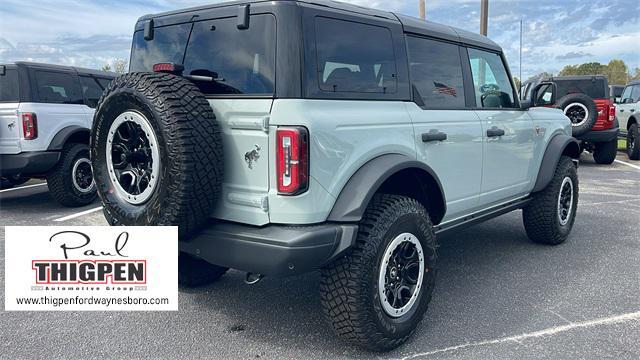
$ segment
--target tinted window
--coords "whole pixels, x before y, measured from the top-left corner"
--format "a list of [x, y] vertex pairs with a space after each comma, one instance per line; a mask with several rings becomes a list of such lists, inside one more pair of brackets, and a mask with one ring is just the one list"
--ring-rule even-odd
[[105, 88], [99, 83], [98, 79], [92, 77], [86, 76], [80, 76], [80, 81], [87, 106], [94, 108], [97, 106], [97, 103], [102, 94]]
[[318, 17], [315, 24], [318, 73], [320, 89], [324, 91], [337, 92], [396, 93], [396, 66], [391, 33], [387, 28], [339, 20]]
[[18, 71], [14, 69], [6, 69], [5, 74], [0, 76], [0, 102], [19, 102], [19, 88]]
[[408, 37], [408, 49], [412, 82], [416, 87], [426, 107], [431, 108], [460, 108], [465, 106], [462, 69], [458, 46], [446, 43], [414, 37]]
[[583, 93], [594, 99], [601, 99], [608, 98], [608, 87], [605, 79], [601, 78], [594, 78], [592, 79], [569, 80], [557, 79], [553, 79], [557, 86], [557, 97], [558, 99], [570, 93]]
[[477, 106], [485, 108], [511, 108], [515, 107], [514, 92], [505, 67], [500, 56], [498, 54], [469, 48], [468, 51], [470, 60]]
[[208, 81], [191, 80], [206, 94], [242, 94], [265, 95], [274, 93], [275, 76], [276, 26], [275, 18], [271, 15], [251, 15], [250, 28], [243, 30], [237, 28], [237, 18], [230, 18], [199, 22], [195, 23], [186, 53], [184, 74], [208, 77]]
[[77, 79], [75, 76], [68, 73], [62, 73], [46, 71], [36, 71], [35, 74], [39, 101], [46, 103], [71, 104], [81, 104], [84, 102]]
[[103, 78], [96, 78], [98, 82], [103, 89], [106, 89], [110, 83], [113, 79]]
[[144, 34], [142, 30], [134, 33], [130, 66], [130, 72], [151, 71], [154, 64], [167, 62], [171, 63], [182, 64], [185, 49], [191, 28], [191, 24], [181, 24], [172, 26], [154, 28], [154, 38], [148, 41], [144, 39]]

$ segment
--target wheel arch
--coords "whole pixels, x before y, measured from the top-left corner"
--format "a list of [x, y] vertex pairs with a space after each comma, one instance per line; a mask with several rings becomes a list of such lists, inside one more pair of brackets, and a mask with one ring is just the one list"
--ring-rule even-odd
[[338, 197], [329, 216], [327, 221], [344, 222], [357, 222], [361, 220], [370, 201], [376, 193], [385, 193], [409, 196], [419, 201], [428, 211], [434, 224], [438, 224], [446, 212], [446, 201], [441, 182], [434, 171], [427, 165], [405, 155], [395, 154], [386, 154], [371, 160], [358, 169], [343, 188]]
[[86, 128], [79, 126], [75, 125], [71, 125], [64, 128], [59, 131], [54, 137], [48, 146], [48, 150], [62, 150], [67, 143], [79, 143], [89, 145], [90, 139], [90, 130]]
[[638, 124], [638, 122], [635, 116], [631, 116], [628, 121], [626, 126], [626, 130], [629, 131], [633, 123], [634, 124]]
[[555, 172], [556, 167], [562, 155], [566, 155], [574, 159], [579, 159], [581, 151], [580, 150], [580, 146], [577, 140], [570, 136], [562, 134], [557, 134], [551, 138], [543, 156], [542, 162], [538, 173], [535, 185], [532, 191], [533, 193], [543, 190], [551, 181]]

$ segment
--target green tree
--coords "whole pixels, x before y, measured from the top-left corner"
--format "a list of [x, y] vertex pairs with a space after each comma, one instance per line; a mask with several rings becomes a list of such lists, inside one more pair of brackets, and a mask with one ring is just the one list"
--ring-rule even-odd
[[127, 61], [128, 60], [119, 58], [114, 60], [113, 63], [114, 72], [119, 73], [117, 74], [122, 74], [126, 73], [127, 69]]
[[514, 81], [515, 85], [518, 90], [518, 92], [521, 86], [521, 81], [518, 77], [514, 77]]
[[604, 74], [607, 76], [609, 84], [616, 85], [622, 85], [626, 84], [629, 76], [629, 70], [627, 66], [623, 60], [617, 59], [612, 59], [605, 67]]
[[553, 77], [553, 74], [549, 72], [542, 72], [540, 73], [535, 75], [528, 78], [526, 82], [531, 81], [536, 79]]
[[636, 80], [640, 80], [640, 68], [638, 67], [636, 67], [634, 71], [634, 75], [631, 75], [631, 73], [629, 73], [629, 81]]
[[103, 71], [111, 71], [111, 67], [109, 63], [108, 63], [104, 65], [103, 65], [101, 69]]

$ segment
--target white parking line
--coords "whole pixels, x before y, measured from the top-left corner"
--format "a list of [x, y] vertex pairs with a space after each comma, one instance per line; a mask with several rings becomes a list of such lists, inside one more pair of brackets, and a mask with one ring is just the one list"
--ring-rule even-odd
[[53, 220], [53, 221], [58, 222], [66, 221], [72, 219], [89, 214], [97, 211], [102, 210], [102, 206], [95, 208], [84, 211]]
[[635, 312], [609, 317], [596, 319], [582, 322], [573, 322], [565, 325], [549, 328], [538, 331], [513, 336], [458, 345], [432, 351], [410, 355], [401, 359], [405, 360], [432, 355], [440, 353], [454, 351], [472, 347], [499, 344], [511, 342], [519, 343], [524, 340], [540, 337], [552, 335], [580, 328], [588, 328], [597, 326], [614, 324], [636, 320], [640, 320], [640, 312]]
[[0, 193], [12, 191], [18, 190], [35, 187], [46, 185], [46, 183], [38, 183], [40, 184], [36, 184], [13, 188], [8, 189], [0, 190]]
[[615, 159], [617, 160], [614, 160], [615, 162], [623, 164], [639, 170], [640, 170], [640, 166], [629, 163], [619, 160]]

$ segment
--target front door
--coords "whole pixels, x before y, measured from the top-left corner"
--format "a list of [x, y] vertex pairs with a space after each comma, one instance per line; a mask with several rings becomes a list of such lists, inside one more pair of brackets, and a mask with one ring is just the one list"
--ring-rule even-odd
[[443, 222], [466, 215], [477, 210], [482, 174], [482, 130], [480, 122], [474, 111], [466, 105], [459, 45], [419, 37], [407, 36], [411, 78], [414, 89], [414, 102], [405, 104], [413, 123], [415, 139], [418, 159], [433, 169], [439, 177], [445, 194], [447, 209]]
[[498, 53], [469, 48], [468, 52], [470, 65], [474, 86], [477, 113], [482, 124], [484, 161], [481, 192], [479, 201], [481, 206], [485, 207], [505, 202], [525, 195], [532, 189], [536, 179], [534, 163], [534, 134], [533, 121], [526, 111], [520, 110], [513, 86], [503, 59]]

